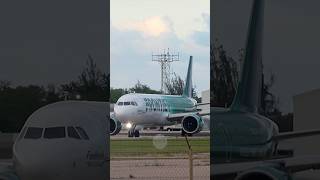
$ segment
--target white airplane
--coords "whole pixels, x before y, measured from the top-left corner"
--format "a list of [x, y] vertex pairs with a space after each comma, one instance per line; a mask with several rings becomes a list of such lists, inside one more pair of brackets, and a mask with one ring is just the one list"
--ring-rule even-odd
[[13, 148], [13, 160], [12, 169], [14, 173], [0, 173], [0, 180], [12, 179], [15, 174], [16, 179], [25, 180], [68, 180], [72, 179], [83, 180], [93, 179], [100, 180], [104, 180], [109, 179], [109, 148], [107, 141], [108, 136], [105, 132], [107, 126], [106, 122], [109, 103], [100, 102], [78, 101], [62, 101], [45, 106], [39, 109], [30, 116], [15, 141]]
[[129, 129], [128, 134], [129, 137], [140, 137], [139, 127], [150, 127], [172, 125], [180, 122], [182, 126], [182, 134], [189, 134], [189, 135], [200, 132], [202, 130], [204, 123], [204, 118], [209, 118], [207, 113], [199, 113], [197, 106], [198, 106], [197, 101], [192, 98], [192, 56], [190, 56], [188, 70], [185, 85], [182, 96], [176, 95], [150, 94], [144, 94], [132, 93], [121, 96], [116, 103], [114, 107], [114, 111], [110, 115], [110, 134], [115, 135], [119, 133], [123, 123]]

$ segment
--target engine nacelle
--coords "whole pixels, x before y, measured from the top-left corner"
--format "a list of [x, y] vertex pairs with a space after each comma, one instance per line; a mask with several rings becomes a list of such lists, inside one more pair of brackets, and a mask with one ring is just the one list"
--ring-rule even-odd
[[261, 167], [254, 168], [247, 171], [245, 171], [239, 174], [235, 179], [236, 180], [249, 180], [253, 179], [266, 180], [292, 180], [292, 177], [286, 172], [275, 167], [269, 166], [259, 166]]
[[119, 133], [122, 127], [121, 124], [121, 122], [114, 117], [111, 116], [110, 119], [110, 135], [115, 135]]
[[195, 114], [193, 115], [186, 116], [182, 119], [181, 124], [183, 131], [184, 131], [189, 134], [194, 134], [200, 132], [202, 130], [204, 123], [204, 122], [201, 117]]

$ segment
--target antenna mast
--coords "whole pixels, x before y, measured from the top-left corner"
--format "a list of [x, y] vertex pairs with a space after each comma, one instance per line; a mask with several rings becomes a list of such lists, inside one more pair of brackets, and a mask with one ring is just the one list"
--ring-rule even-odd
[[179, 53], [177, 54], [170, 54], [169, 49], [168, 47], [167, 52], [164, 49], [163, 53], [157, 54], [152, 54], [152, 61], [156, 61], [160, 63], [161, 69], [161, 91], [164, 95], [166, 91], [165, 86], [166, 83], [169, 83], [170, 79], [170, 63], [174, 61], [179, 61]]

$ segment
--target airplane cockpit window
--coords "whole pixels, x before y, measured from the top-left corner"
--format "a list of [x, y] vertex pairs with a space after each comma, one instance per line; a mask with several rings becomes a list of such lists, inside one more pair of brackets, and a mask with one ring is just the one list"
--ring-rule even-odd
[[124, 102], [125, 107], [126, 105], [130, 105], [130, 102]]
[[44, 134], [44, 138], [51, 139], [60, 138], [64, 138], [66, 137], [65, 128], [66, 127], [53, 127], [49, 128], [45, 128]]
[[89, 140], [89, 138], [87, 134], [84, 129], [80, 127], [76, 127], [76, 128], [80, 135], [82, 139]]
[[133, 101], [132, 100], [131, 105], [136, 106], [137, 106], [139, 105], [135, 102]]
[[79, 135], [75, 129], [73, 128], [75, 127], [69, 127], [71, 126], [67, 127], [68, 135], [68, 137], [76, 139], [81, 139]]
[[118, 104], [116, 105], [122, 106], [123, 104], [123, 102], [118, 102]]
[[37, 139], [41, 138], [42, 134], [43, 128], [33, 127], [29, 127], [27, 130], [26, 135], [25, 133], [24, 139]]
[[24, 136], [26, 132], [27, 128], [28, 127], [24, 127], [21, 131], [19, 135], [18, 140], [21, 140]]

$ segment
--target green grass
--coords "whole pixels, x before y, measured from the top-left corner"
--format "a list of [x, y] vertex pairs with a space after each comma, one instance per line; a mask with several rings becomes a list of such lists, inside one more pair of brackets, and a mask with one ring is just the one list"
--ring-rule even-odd
[[[161, 149], [157, 149], [153, 144], [153, 140], [148, 138], [140, 138], [138, 139], [111, 139], [111, 157], [115, 157], [138, 156], [166, 156], [175, 155], [179, 154], [186, 155], [188, 148], [185, 138], [171, 138], [167, 139], [167, 144], [165, 148]], [[210, 147], [210, 143], [209, 138], [196, 138], [194, 139], [189, 139], [193, 153], [209, 153]]]

